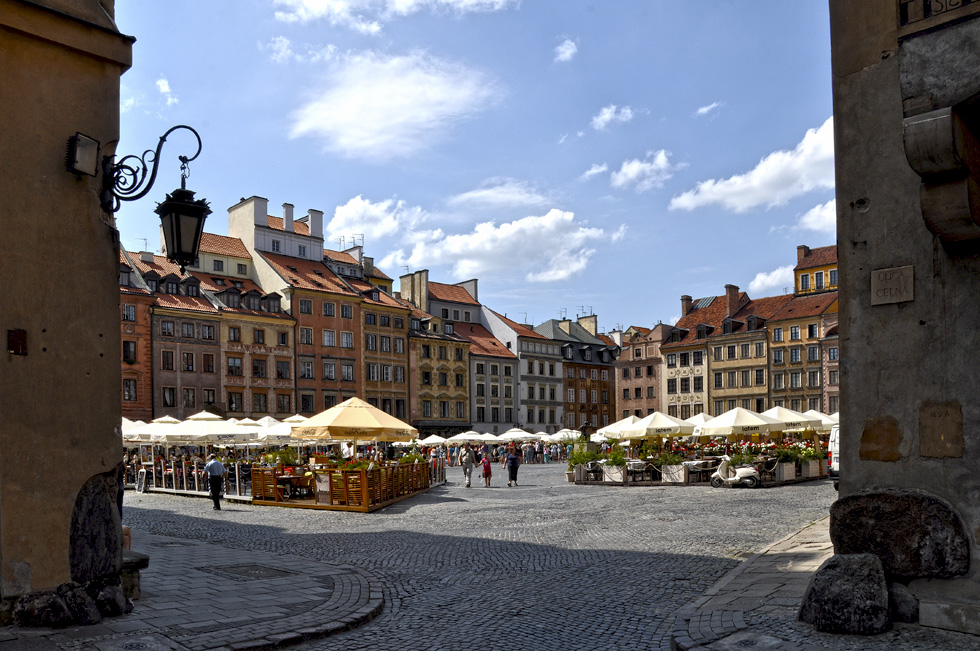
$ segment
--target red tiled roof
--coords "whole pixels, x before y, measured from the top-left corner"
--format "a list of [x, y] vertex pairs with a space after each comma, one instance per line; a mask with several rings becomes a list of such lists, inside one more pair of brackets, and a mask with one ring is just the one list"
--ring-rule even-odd
[[333, 261], [355, 266], [359, 266], [359, 264], [355, 258], [346, 252], [337, 251], [325, 249], [323, 251], [325, 257]]
[[[285, 232], [283, 218], [279, 217], [267, 216], [267, 221], [269, 228]], [[307, 223], [294, 220], [293, 223], [294, 233], [300, 235], [309, 236], [309, 227]]]
[[424, 320], [432, 318], [432, 315], [418, 308], [408, 301], [404, 299], [395, 298], [394, 300], [411, 311], [411, 317]]
[[388, 281], [394, 280], [391, 278], [381, 270], [377, 267], [373, 267], [372, 273], [366, 273], [367, 276], [384, 280], [390, 280]]
[[356, 295], [340, 278], [323, 263], [319, 262], [266, 252], [260, 252], [278, 274], [288, 282], [292, 287], [337, 294]]
[[[679, 342], [665, 342], [660, 348], [667, 348], [684, 345], [688, 345], [696, 343], [698, 325], [703, 324], [712, 326], [717, 329], [721, 327], [726, 315], [726, 295], [713, 297], [709, 305], [701, 308], [693, 307], [687, 315], [682, 316], [674, 327], [686, 330]], [[749, 300], [746, 292], [739, 292], [738, 303], [741, 307]], [[696, 306], [707, 300], [705, 298], [694, 300], [691, 305]]]
[[[253, 281], [246, 278], [240, 278], [211, 273], [199, 272], [187, 272], [192, 276], [200, 280], [201, 288], [209, 292], [219, 293], [231, 287], [235, 287], [235, 283], [241, 283], [240, 292], [245, 293], [254, 290], [264, 296], [267, 293]], [[218, 279], [224, 280], [224, 284], [220, 285], [215, 281]]]
[[516, 332], [516, 335], [530, 338], [545, 339], [548, 338], [523, 325], [518, 323], [492, 310], [489, 310], [495, 315], [503, 321], [507, 325]]
[[[365, 281], [354, 279], [349, 279], [346, 283], [362, 294], [361, 295], [364, 301], [369, 304], [382, 305], [390, 307], [405, 308], [404, 305], [385, 292]], [[370, 296], [372, 291], [378, 292], [378, 300], [374, 301]]]
[[161, 255], [153, 255], [153, 263], [144, 263], [138, 254], [132, 256], [133, 263], [141, 274], [144, 275], [151, 271], [155, 272], [162, 278], [171, 275], [181, 278], [182, 276], [178, 265], [166, 259], [166, 257]]
[[827, 308], [838, 298], [838, 291], [834, 291], [795, 297], [774, 315], [772, 321], [779, 321], [817, 316], [824, 313]]
[[617, 347], [619, 346], [612, 338], [605, 334], [600, 333], [596, 335], [597, 338], [608, 346]]
[[199, 249], [203, 253], [209, 253], [251, 259], [250, 254], [240, 239], [211, 233], [203, 232]]
[[131, 268], [128, 261], [125, 256], [121, 247], [119, 250], [119, 262], [124, 265]]
[[517, 356], [489, 332], [484, 326], [477, 324], [456, 322], [454, 332], [458, 335], [471, 342], [470, 354], [506, 358], [516, 358]]
[[134, 287], [120, 286], [120, 291], [122, 294], [133, 295], [151, 296], [152, 294], [147, 290], [143, 289], [139, 287]]
[[218, 314], [218, 310], [206, 299], [202, 297], [192, 297], [181, 295], [166, 294], [158, 293], [156, 296], [156, 304], [160, 307]]
[[794, 269], [796, 271], [817, 267], [836, 264], [838, 260], [837, 255], [837, 245], [830, 245], [832, 246], [821, 247], [813, 249], [798, 263]]
[[430, 300], [435, 300], [474, 305], [480, 305], [463, 287], [430, 281], [428, 284], [428, 292]]
[[649, 336], [653, 329], [645, 327], [639, 326], [630, 326], [627, 331], [631, 329], [637, 334], [644, 337]]
[[734, 317], [736, 320], [743, 321], [748, 317], [753, 315], [764, 319], [769, 320], [794, 297], [790, 294], [782, 295], [757, 299], [752, 299], [741, 308], [739, 310]]

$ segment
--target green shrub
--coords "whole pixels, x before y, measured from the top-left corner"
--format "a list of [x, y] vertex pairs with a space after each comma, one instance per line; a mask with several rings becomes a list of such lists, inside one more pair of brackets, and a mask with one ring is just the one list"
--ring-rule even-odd
[[610, 465], [615, 466], [624, 466], [626, 463], [626, 457], [622, 447], [616, 445], [610, 452], [607, 457]]

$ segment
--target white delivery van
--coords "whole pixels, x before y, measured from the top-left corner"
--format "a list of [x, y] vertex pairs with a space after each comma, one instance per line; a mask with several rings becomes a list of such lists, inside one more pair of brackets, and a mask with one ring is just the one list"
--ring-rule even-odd
[[830, 432], [828, 447], [829, 461], [828, 472], [828, 476], [834, 480], [834, 488], [839, 491], [839, 458], [840, 450], [839, 425], [833, 425]]

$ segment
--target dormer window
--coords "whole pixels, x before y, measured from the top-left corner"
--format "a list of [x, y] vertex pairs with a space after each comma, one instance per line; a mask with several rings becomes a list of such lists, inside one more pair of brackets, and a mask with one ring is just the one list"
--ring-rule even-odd
[[243, 288], [243, 283], [240, 281], [234, 281], [234, 285], [235, 287], [240, 289]]
[[221, 260], [213, 260], [213, 271], [219, 272], [223, 271], [223, 261]]
[[421, 330], [421, 321], [418, 319], [414, 319], [414, 317], [411, 321], [411, 329], [414, 330]]
[[444, 324], [444, 333], [448, 335], [453, 335], [454, 333], [454, 325], [451, 323], [448, 323]]
[[299, 245], [298, 248], [298, 253], [299, 257], [306, 257], [307, 253], [307, 247], [304, 245]]
[[149, 279], [146, 281], [150, 291], [155, 293], [157, 291], [158, 287], [158, 281], [154, 279]]
[[275, 239], [271, 241], [271, 248], [273, 252], [281, 252], [281, 241], [279, 240], [275, 240]]
[[174, 281], [167, 281], [165, 287], [165, 293], [172, 294], [178, 294], [178, 284]]
[[241, 298], [239, 294], [231, 292], [227, 292], [225, 295], [225, 302], [228, 307], [233, 308], [239, 308], [241, 305]]
[[186, 295], [190, 297], [199, 297], [199, 292], [198, 285], [194, 284], [187, 284], [185, 288]]
[[219, 278], [214, 278], [213, 281], [217, 286], [224, 286], [225, 284], [224, 280]]
[[268, 311], [270, 312], [277, 313], [281, 312], [280, 299], [277, 297], [270, 297], [267, 299]]

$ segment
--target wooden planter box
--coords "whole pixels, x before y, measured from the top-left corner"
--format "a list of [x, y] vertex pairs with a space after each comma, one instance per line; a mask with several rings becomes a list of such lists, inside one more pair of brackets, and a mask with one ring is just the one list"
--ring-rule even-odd
[[782, 462], [776, 464], [775, 473], [775, 480], [778, 482], [784, 482], [791, 481], [796, 479], [796, 464], [792, 462]]
[[603, 482], [608, 483], [623, 484], [626, 480], [626, 466], [621, 466], [603, 465]]
[[568, 482], [574, 482], [576, 478], [576, 471], [566, 471], [566, 478]]
[[686, 483], [689, 478], [689, 468], [685, 465], [671, 465], [667, 466], [663, 466], [661, 470], [662, 474], [662, 481], [666, 483]]

